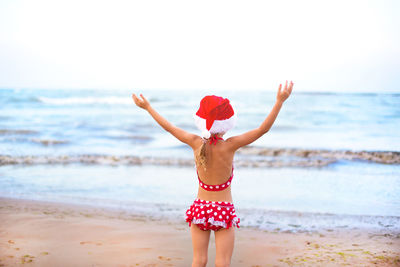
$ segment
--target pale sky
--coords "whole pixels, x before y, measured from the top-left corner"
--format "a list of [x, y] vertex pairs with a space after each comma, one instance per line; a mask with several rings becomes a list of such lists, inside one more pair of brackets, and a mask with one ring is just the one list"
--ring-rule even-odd
[[173, 89], [253, 89], [276, 90], [278, 84], [286, 80], [293, 80], [297, 90], [312, 91], [359, 91], [400, 92], [400, 5], [400, 1], [367, 0], [303, 1], [188, 1], [153, 0], [133, 1], [40, 1], [6, 1], [0, 1], [0, 88], [132, 88]]

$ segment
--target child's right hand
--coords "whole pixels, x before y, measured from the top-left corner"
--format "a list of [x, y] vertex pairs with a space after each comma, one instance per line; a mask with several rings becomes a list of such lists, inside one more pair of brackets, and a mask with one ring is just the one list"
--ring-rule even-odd
[[277, 95], [277, 101], [281, 102], [282, 103], [289, 97], [292, 91], [293, 86], [293, 82], [291, 81], [288, 88], [287, 82], [287, 80], [285, 86], [283, 90], [281, 90], [282, 86], [282, 84], [279, 85], [279, 87]]
[[134, 94], [132, 94], [132, 97], [134, 101], [137, 106], [146, 110], [147, 110], [150, 105], [150, 104], [146, 98], [141, 94], [140, 95], [141, 99], [139, 98]]

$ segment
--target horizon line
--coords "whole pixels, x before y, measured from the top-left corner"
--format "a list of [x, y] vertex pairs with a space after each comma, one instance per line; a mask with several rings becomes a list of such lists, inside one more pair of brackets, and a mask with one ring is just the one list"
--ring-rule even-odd
[[[276, 89], [250, 88], [236, 88], [232, 89], [222, 88], [142, 88], [136, 88], [134, 87], [130, 88], [118, 87], [120, 88], [110, 87], [106, 88], [106, 87], [100, 88], [102, 87], [69, 87], [71, 88], [66, 87], [62, 88], [52, 87], [0, 87], [0, 90], [77, 90], [99, 90], [110, 91], [114, 90], [121, 91], [135, 90], [139, 89], [145, 91], [145, 90], [164, 91], [170, 90], [171, 91], [202, 91], [206, 90], [225, 91], [230, 91], [228, 90], [237, 91], [259, 91], [276, 92]], [[294, 90], [293, 93], [297, 92], [302, 93], [319, 93], [324, 94], [335, 93], [364, 94], [368, 93], [379, 94], [399, 94], [400, 90], [386, 90], [382, 91], [382, 89], [372, 90], [367, 90], [363, 91], [359, 90], [319, 90], [301, 89]]]

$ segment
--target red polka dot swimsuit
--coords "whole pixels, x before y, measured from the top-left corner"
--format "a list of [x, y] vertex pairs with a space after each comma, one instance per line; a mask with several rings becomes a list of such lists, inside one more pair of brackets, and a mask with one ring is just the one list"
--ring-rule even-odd
[[[201, 230], [212, 230], [216, 231], [222, 228], [226, 228], [227, 229], [233, 226], [235, 226], [239, 228], [240, 218], [236, 217], [235, 210], [233, 203], [222, 201], [211, 201], [199, 199], [196, 199], [186, 212], [186, 220], [189, 224], [190, 227], [192, 222], [197, 225]], [[224, 190], [229, 187], [233, 178], [233, 166], [232, 168], [232, 173], [228, 180], [222, 184], [216, 185], [208, 185], [201, 181], [197, 171], [197, 173], [199, 184], [202, 188], [208, 191], [220, 191]], [[210, 138], [210, 143], [213, 142], [216, 138], [221, 139], [223, 138], [215, 137], [215, 139]]]

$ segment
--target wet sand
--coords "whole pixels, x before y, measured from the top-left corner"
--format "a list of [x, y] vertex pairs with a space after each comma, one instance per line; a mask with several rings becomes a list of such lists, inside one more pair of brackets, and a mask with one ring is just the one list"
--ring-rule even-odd
[[[98, 208], [89, 206], [0, 198], [0, 266], [20, 266], [21, 264], [31, 266], [173, 266], [191, 266], [192, 251], [191, 244], [190, 229], [183, 221], [179, 224], [167, 223], [115, 209]], [[231, 266], [396, 266], [400, 266], [400, 233], [386, 232], [376, 232], [357, 229], [346, 229], [297, 233], [287, 232], [266, 231], [248, 228], [238, 228], [236, 232], [235, 248]], [[215, 252], [214, 236], [211, 235], [208, 266], [214, 266]]]

